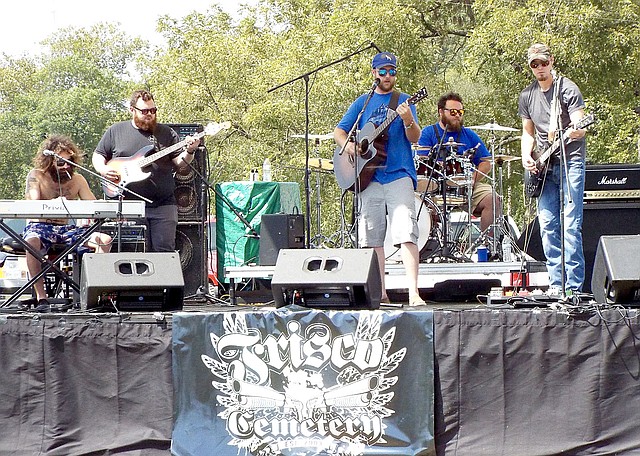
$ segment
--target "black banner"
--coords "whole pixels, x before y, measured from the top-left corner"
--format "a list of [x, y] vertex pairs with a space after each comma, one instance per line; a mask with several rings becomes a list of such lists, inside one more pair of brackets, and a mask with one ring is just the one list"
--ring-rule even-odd
[[209, 314], [177, 313], [173, 321], [173, 362], [175, 402], [175, 424], [172, 439], [172, 452], [178, 456], [209, 454], [236, 456], [242, 454], [261, 456], [277, 455], [424, 455], [435, 454], [434, 431], [434, 395], [433, 318], [431, 312], [374, 311], [332, 312], [297, 308], [257, 312], [225, 312]]

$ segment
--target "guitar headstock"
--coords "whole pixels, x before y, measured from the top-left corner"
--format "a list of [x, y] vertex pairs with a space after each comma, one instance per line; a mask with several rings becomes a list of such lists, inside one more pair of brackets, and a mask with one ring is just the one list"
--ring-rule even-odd
[[411, 105], [416, 104], [424, 99], [428, 96], [427, 88], [426, 87], [422, 87], [422, 88], [412, 95], [407, 101], [407, 103]]
[[231, 127], [231, 123], [230, 121], [226, 121], [221, 123], [216, 123], [212, 122], [206, 125], [204, 129], [204, 134], [208, 136], [212, 136], [215, 135], [220, 132], [220, 131], [229, 129]]

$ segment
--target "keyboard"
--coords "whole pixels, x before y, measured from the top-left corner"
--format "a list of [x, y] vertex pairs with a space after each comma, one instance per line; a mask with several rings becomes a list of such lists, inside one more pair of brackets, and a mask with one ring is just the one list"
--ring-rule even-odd
[[[63, 219], [81, 218], [104, 219], [112, 219], [118, 217], [119, 202], [115, 200], [70, 200], [57, 198], [52, 200], [0, 200], [0, 218], [20, 218]], [[132, 201], [127, 200], [122, 201], [121, 216], [125, 218], [140, 218], [145, 216], [145, 203], [141, 201]]]

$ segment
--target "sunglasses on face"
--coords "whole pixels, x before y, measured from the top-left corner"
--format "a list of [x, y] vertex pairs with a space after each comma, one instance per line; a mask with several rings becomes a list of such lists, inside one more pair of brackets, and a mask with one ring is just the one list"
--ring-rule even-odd
[[460, 115], [458, 116], [463, 116], [463, 115], [465, 111], [464, 109], [456, 109], [444, 108], [445, 111], [449, 111], [450, 115], [455, 116]]
[[157, 112], [157, 107], [155, 107], [147, 109], [141, 109], [135, 106], [133, 106], [134, 109], [138, 111], [142, 114], [145, 115], [152, 114], [156, 114]]
[[539, 67], [546, 67], [549, 65], [549, 61], [545, 62], [540, 62], [536, 63], [535, 61], [531, 63], [530, 66], [532, 69], [536, 69]]
[[397, 72], [397, 70], [395, 69], [379, 69], [378, 71], [377, 69], [378, 75], [383, 77], [387, 75], [387, 73], [391, 76], [396, 76]]

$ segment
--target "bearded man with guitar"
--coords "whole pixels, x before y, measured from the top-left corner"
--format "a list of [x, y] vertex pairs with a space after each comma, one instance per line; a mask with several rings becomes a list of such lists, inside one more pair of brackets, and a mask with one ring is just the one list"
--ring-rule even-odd
[[[362, 156], [354, 161], [369, 160], [374, 153], [376, 158], [369, 161], [359, 175], [367, 174], [366, 179], [360, 179], [358, 233], [359, 247], [374, 248], [378, 260], [383, 293], [381, 302], [388, 302], [385, 286], [385, 262], [384, 243], [387, 227], [386, 215], [389, 215], [393, 243], [400, 246], [401, 257], [408, 277], [409, 304], [413, 306], [426, 304], [420, 297], [417, 285], [419, 256], [418, 245], [418, 226], [416, 217], [414, 189], [418, 183], [410, 144], [418, 141], [421, 130], [418, 124], [416, 108], [410, 101], [410, 96], [393, 90], [397, 79], [397, 60], [394, 54], [383, 52], [375, 55], [372, 61], [372, 76], [375, 81], [372, 93], [362, 95], [354, 101], [334, 130], [334, 138], [340, 150], [334, 156], [334, 162], [346, 159], [353, 161], [356, 153]], [[371, 142], [359, 135], [355, 141], [348, 141], [349, 133], [354, 126], [364, 106], [357, 129], [361, 131], [372, 130], [387, 122], [386, 132], [371, 134]], [[370, 144], [375, 142], [373, 151]], [[355, 172], [350, 169], [347, 174]]]
[[[179, 143], [178, 134], [168, 126], [157, 123], [157, 108], [152, 94], [145, 90], [136, 90], [131, 96], [129, 110], [132, 116], [131, 120], [117, 123], [107, 129], [97, 146], [92, 157], [92, 163], [97, 172], [106, 178], [117, 183], [122, 182], [126, 188], [150, 200], [145, 206], [145, 224], [147, 228], [147, 250], [154, 252], [168, 252], [175, 251], [175, 241], [178, 218], [177, 202], [174, 195], [175, 183], [173, 176], [175, 168], [185, 167], [194, 160], [195, 151], [200, 142], [199, 138], [185, 138], [184, 142], [186, 147], [174, 150], [168, 148]], [[157, 158], [143, 162], [153, 150]], [[113, 189], [105, 188], [106, 196], [114, 196], [118, 193], [110, 194]], [[136, 199], [130, 193], [124, 192], [125, 199]], [[162, 153], [163, 149], [171, 151], [168, 155]], [[144, 163], [143, 167], [136, 167], [140, 163]]]
[[[554, 59], [548, 46], [537, 43], [528, 48], [528, 63], [536, 80], [521, 92], [517, 108], [522, 121], [521, 155], [525, 172], [538, 183], [526, 182], [527, 187], [532, 189], [539, 187], [538, 191], [526, 191], [531, 196], [538, 196], [538, 219], [551, 287], [556, 287], [563, 292], [580, 292], [584, 283], [585, 265], [582, 241], [583, 199], [585, 175], [586, 145], [584, 123], [584, 101], [579, 88], [574, 82], [564, 77], [558, 77], [553, 70]], [[566, 174], [560, 155], [561, 150], [565, 151], [567, 170]], [[562, 259], [563, 243], [564, 247], [564, 265]], [[560, 216], [564, 213], [563, 224]]]

